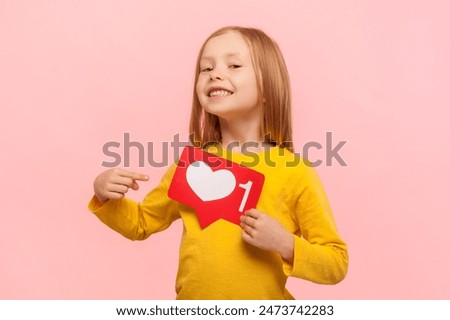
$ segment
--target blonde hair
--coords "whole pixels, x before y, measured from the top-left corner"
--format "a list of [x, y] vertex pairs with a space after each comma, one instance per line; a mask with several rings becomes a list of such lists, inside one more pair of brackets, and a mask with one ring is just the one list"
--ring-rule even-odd
[[[211, 34], [204, 42], [199, 52], [196, 65], [195, 84], [197, 83], [200, 71], [200, 62], [206, 43], [212, 38], [228, 32], [237, 32], [242, 35], [249, 45], [253, 64], [256, 74], [258, 94], [261, 105], [262, 118], [260, 131], [261, 137], [264, 137], [265, 142], [274, 143], [293, 152], [291, 114], [291, 93], [289, 77], [283, 56], [277, 44], [261, 30], [236, 26], [228, 26], [220, 29]], [[221, 141], [220, 123], [218, 117], [205, 111], [200, 104], [194, 84], [192, 109], [190, 121], [191, 143], [195, 146], [204, 148], [207, 144]]]

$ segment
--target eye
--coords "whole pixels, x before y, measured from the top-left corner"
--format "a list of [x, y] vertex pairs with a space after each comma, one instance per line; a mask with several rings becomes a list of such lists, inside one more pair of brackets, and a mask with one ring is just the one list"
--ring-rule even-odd
[[236, 69], [242, 67], [242, 66], [237, 64], [233, 64], [229, 66], [231, 69]]
[[208, 72], [212, 71], [212, 67], [203, 67], [205, 68], [201, 68], [201, 72]]

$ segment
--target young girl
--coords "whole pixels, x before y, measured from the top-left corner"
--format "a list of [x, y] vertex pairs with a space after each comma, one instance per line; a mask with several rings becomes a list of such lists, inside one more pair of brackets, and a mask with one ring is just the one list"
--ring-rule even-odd
[[[201, 230], [194, 209], [170, 199], [167, 194], [177, 165], [172, 165], [163, 177], [161, 183], [145, 197], [142, 203], [137, 203], [123, 196], [129, 189], [138, 190], [137, 181], [147, 181], [148, 176], [120, 169], [111, 169], [100, 174], [94, 181], [95, 194], [88, 207], [103, 222], [129, 239], [142, 240], [169, 227], [174, 220], [182, 218], [184, 226], [176, 285], [177, 299], [294, 299], [285, 287], [287, 277], [292, 276], [323, 284], [336, 284], [345, 277], [348, 264], [347, 247], [338, 234], [326, 196], [314, 169], [295, 155], [292, 149], [290, 85], [283, 57], [276, 43], [260, 30], [240, 27], [225, 27], [213, 33], [205, 42], [200, 50], [197, 62], [190, 127], [192, 144], [207, 151], [241, 164], [252, 164], [251, 168], [265, 175], [264, 185], [256, 208], [247, 211], [241, 217], [239, 225], [220, 219]], [[245, 147], [245, 152], [236, 146]]]

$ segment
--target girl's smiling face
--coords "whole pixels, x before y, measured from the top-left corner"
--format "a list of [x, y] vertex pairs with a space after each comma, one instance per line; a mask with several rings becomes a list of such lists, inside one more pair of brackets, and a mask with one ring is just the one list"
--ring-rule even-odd
[[222, 119], [231, 120], [236, 117], [247, 119], [251, 117], [259, 115], [259, 99], [256, 75], [254, 70], [249, 46], [244, 38], [237, 32], [230, 31], [210, 39], [206, 44], [200, 60], [200, 72], [196, 86], [196, 92], [201, 106], [208, 112], [217, 116]]

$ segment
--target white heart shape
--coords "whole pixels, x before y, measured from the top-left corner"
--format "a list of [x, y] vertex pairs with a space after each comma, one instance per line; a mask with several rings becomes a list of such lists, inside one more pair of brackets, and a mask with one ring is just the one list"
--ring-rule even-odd
[[186, 171], [186, 179], [189, 185], [202, 201], [210, 201], [224, 198], [225, 197], [232, 193], [236, 185], [236, 180], [234, 174], [230, 171], [223, 169], [215, 171], [212, 171], [208, 164], [202, 161], [197, 161], [190, 164]]

